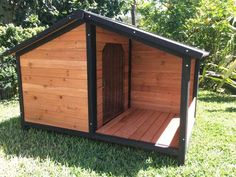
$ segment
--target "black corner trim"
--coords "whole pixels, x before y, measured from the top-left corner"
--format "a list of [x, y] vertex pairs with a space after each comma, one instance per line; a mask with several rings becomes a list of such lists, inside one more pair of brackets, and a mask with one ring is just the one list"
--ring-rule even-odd
[[20, 60], [20, 56], [17, 52], [16, 55], [16, 63], [17, 73], [18, 89], [19, 100], [20, 108], [20, 113], [21, 125], [24, 130], [26, 128], [25, 123], [24, 113], [23, 96], [22, 82], [21, 67]]
[[132, 79], [131, 81], [132, 77], [131, 79], [132, 75], [132, 41], [133, 40], [129, 39], [129, 52], [128, 61], [129, 59], [128, 64], [128, 69], [129, 67], [128, 72], [128, 108], [132, 107], [131, 106], [131, 85]]
[[185, 156], [187, 145], [187, 133], [188, 115], [189, 96], [190, 83], [190, 79], [191, 63], [191, 58], [187, 57], [182, 59], [182, 71], [181, 90], [180, 111], [180, 125], [179, 130], [180, 128], [179, 139], [179, 150], [178, 161], [180, 165], [183, 165], [185, 161]]
[[94, 134], [97, 128], [97, 95], [96, 72], [96, 26], [89, 23], [86, 23], [86, 30], [87, 50], [87, 64], [88, 84], [88, 105], [89, 125], [89, 132]]

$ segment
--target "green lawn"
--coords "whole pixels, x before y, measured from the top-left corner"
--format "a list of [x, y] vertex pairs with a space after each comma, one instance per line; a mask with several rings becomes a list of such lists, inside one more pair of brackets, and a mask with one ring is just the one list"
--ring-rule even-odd
[[17, 101], [0, 102], [0, 176], [98, 176], [202, 176], [236, 176], [236, 97], [216, 94], [211, 92], [204, 91], [200, 91], [197, 113], [197, 120], [193, 132], [188, 150], [186, 165], [178, 168], [175, 159], [167, 156], [163, 156], [154, 152], [95, 141], [84, 138], [65, 135], [32, 129], [25, 131], [20, 128], [19, 107]]

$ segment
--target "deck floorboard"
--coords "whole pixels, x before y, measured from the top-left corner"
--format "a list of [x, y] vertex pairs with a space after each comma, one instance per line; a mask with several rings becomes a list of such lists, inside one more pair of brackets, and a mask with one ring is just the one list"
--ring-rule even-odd
[[106, 124], [100, 128], [96, 131], [97, 133], [109, 135], [135, 140], [152, 143], [156, 146], [178, 148], [179, 130], [179, 117], [177, 114], [165, 112], [155, 111], [154, 110], [138, 109], [132, 108], [123, 113]]

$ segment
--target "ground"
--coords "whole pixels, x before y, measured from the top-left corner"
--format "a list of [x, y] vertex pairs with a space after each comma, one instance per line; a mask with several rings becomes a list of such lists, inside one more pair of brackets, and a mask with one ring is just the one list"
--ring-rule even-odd
[[94, 141], [84, 138], [65, 135], [32, 129], [25, 131], [21, 129], [19, 115], [19, 107], [18, 102], [13, 100], [0, 102], [0, 176], [96, 176], [200, 176], [236, 176], [236, 96], [222, 95], [206, 91], [200, 91], [197, 112], [197, 119], [190, 142], [187, 154], [186, 166], [178, 167], [175, 159], [171, 157], [161, 155], [157, 153], [140, 149]]

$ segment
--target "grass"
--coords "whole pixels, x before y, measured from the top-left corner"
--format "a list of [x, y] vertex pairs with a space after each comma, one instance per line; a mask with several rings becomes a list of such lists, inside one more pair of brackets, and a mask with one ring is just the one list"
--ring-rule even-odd
[[84, 138], [52, 133], [40, 130], [31, 129], [27, 131], [23, 131], [20, 126], [19, 111], [19, 106], [16, 100], [0, 102], [0, 176], [200, 176], [236, 176], [236, 97], [225, 95], [220, 95], [212, 92], [204, 91], [200, 91], [197, 112], [197, 120], [193, 132], [188, 150], [186, 165], [178, 167], [175, 159], [167, 156], [163, 156], [157, 153], [140, 149], [127, 147], [95, 141]]

